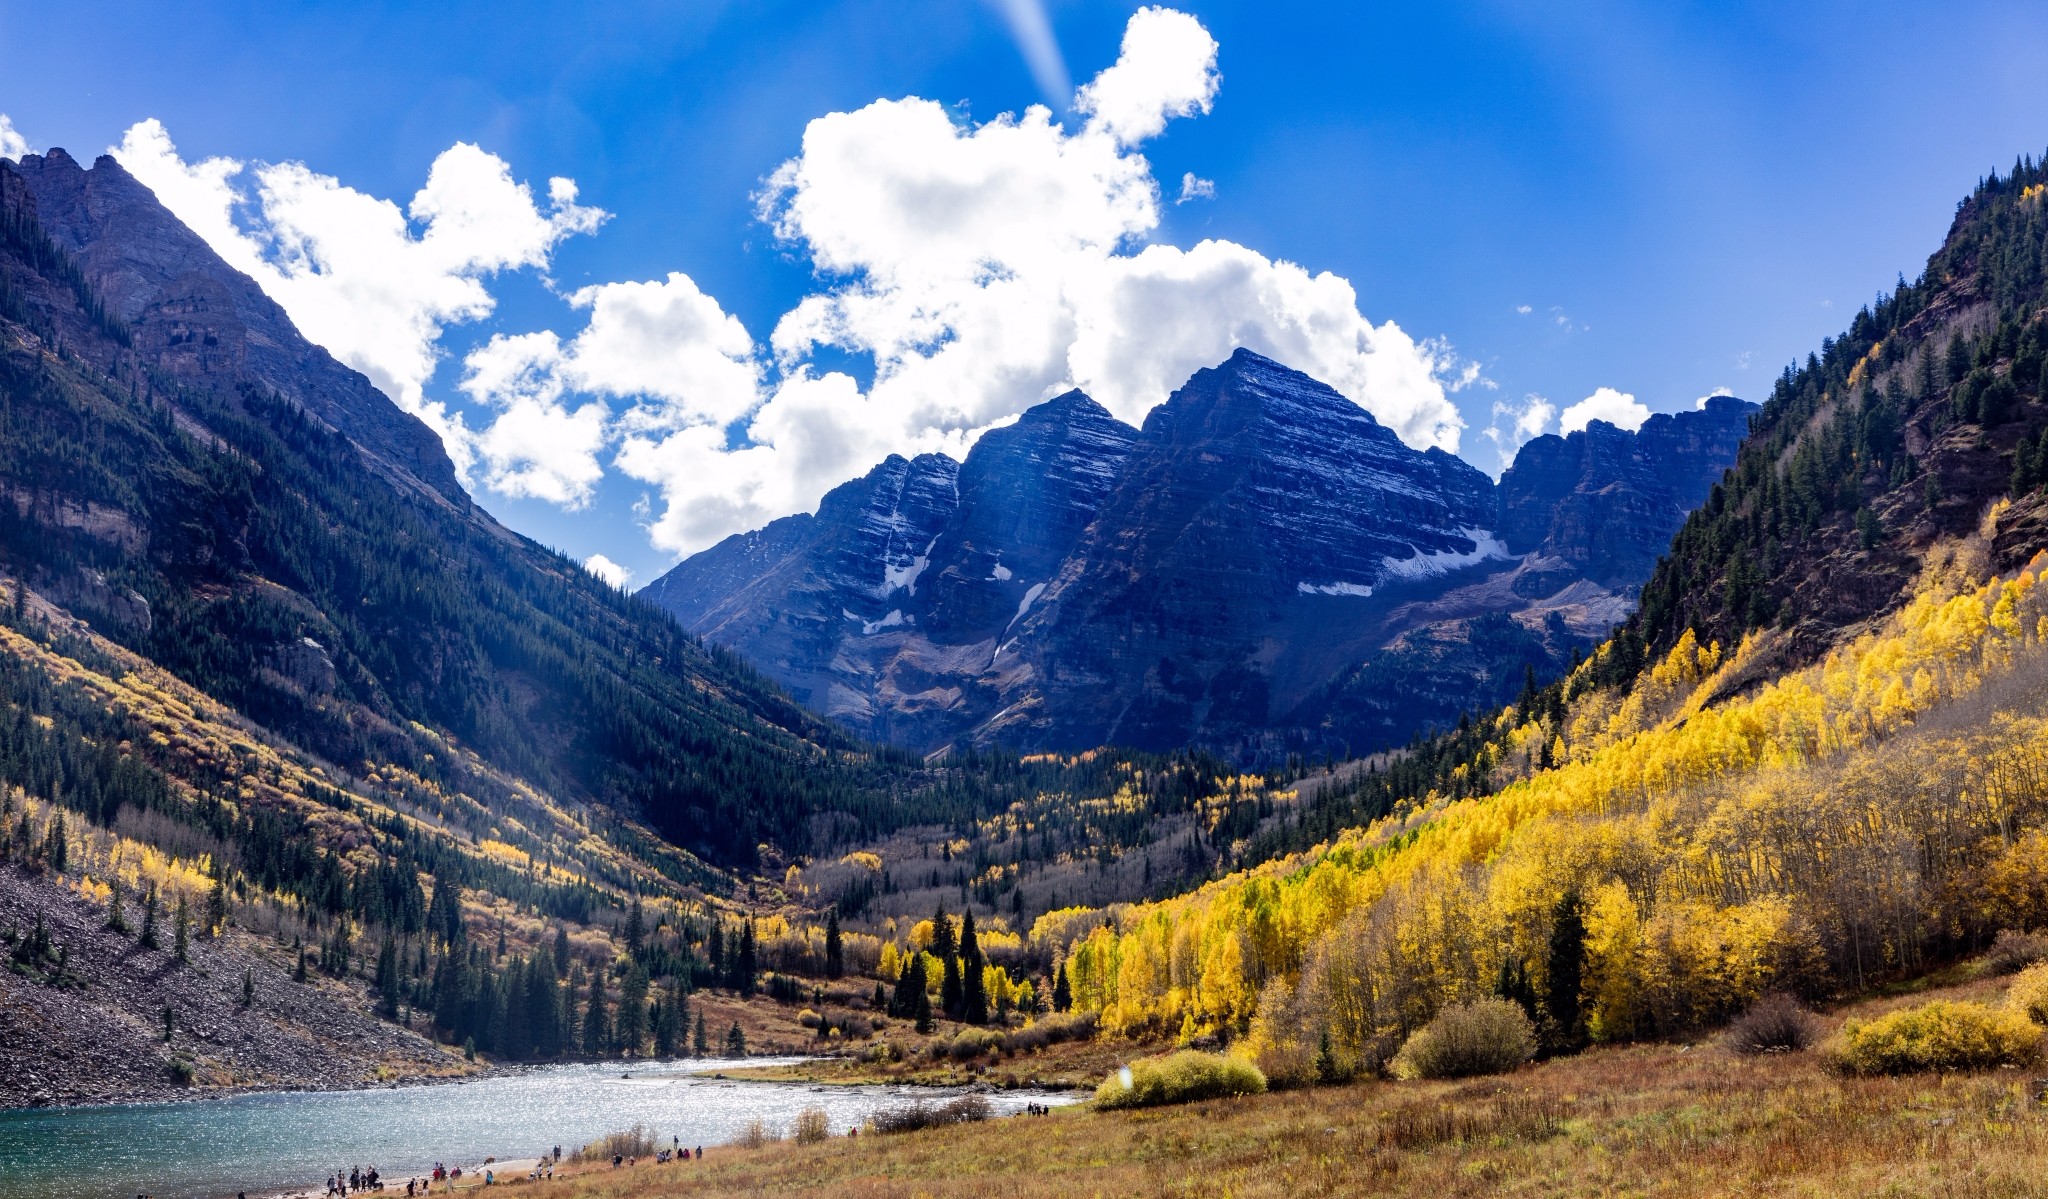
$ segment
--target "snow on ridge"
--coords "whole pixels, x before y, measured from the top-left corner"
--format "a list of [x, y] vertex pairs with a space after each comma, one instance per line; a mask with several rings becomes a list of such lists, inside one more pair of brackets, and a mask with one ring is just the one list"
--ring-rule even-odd
[[1297, 584], [1297, 593], [1364, 598], [1373, 595], [1373, 587], [1366, 585], [1340, 581], [1324, 584], [1318, 584], [1302, 581]]
[[1013, 573], [1010, 569], [999, 562], [992, 567], [992, 571], [988, 581], [1010, 581], [1013, 577]]
[[1473, 544], [1473, 550], [1461, 553], [1455, 551], [1417, 552], [1407, 559], [1383, 558], [1382, 564], [1387, 576], [1406, 580], [1417, 580], [1471, 566], [1490, 559], [1506, 559], [1512, 557], [1506, 546], [1490, 531], [1466, 526], [1457, 531]]
[[907, 563], [891, 564], [885, 560], [883, 583], [876, 593], [883, 598], [899, 590], [905, 590], [914, 597], [916, 583], [923, 570], [929, 565], [929, 556], [939, 538], [935, 536], [926, 546], [924, 552], [913, 557]]
[[879, 620], [862, 622], [862, 635], [871, 635], [885, 629], [898, 627], [914, 622], [914, 618], [906, 617], [900, 609], [893, 609]]
[[1012, 620], [1005, 628], [1004, 633], [1008, 633], [1009, 629], [1022, 619], [1028, 609], [1043, 593], [1049, 585], [1045, 582], [1040, 582], [1032, 585], [1023, 597]]

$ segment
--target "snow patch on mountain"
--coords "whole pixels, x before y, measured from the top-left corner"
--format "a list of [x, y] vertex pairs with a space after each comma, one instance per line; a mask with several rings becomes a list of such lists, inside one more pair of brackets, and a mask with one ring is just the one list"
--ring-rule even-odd
[[1417, 552], [1406, 558], [1386, 557], [1382, 563], [1386, 577], [1408, 580], [1418, 580], [1479, 564], [1484, 561], [1506, 559], [1512, 557], [1506, 546], [1488, 530], [1468, 527], [1459, 529], [1459, 534], [1473, 544], [1473, 549], [1463, 553], [1455, 551]]
[[1306, 581], [1297, 583], [1297, 593], [1366, 598], [1373, 594], [1372, 586], [1347, 582], [1335, 582], [1324, 584], [1317, 584]]

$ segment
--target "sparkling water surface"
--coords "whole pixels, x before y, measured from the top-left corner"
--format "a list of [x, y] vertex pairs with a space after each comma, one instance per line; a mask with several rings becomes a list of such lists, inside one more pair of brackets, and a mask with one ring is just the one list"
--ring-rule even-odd
[[[271, 1093], [183, 1103], [0, 1111], [0, 1199], [120, 1199], [146, 1193], [158, 1199], [200, 1199], [322, 1186], [327, 1175], [356, 1165], [376, 1166], [388, 1183], [427, 1173], [436, 1161], [473, 1168], [492, 1155], [501, 1161], [535, 1157], [558, 1144], [567, 1152], [612, 1131], [644, 1123], [665, 1147], [673, 1136], [690, 1148], [728, 1143], [755, 1119], [786, 1129], [805, 1107], [823, 1108], [838, 1136], [876, 1111], [921, 1099], [937, 1102], [959, 1092], [917, 1087], [853, 1087], [723, 1080], [709, 1076], [723, 1069], [802, 1060], [800, 1059], [558, 1066], [461, 1083], [348, 1091]], [[1012, 1091], [987, 1095], [996, 1115], [1013, 1115], [1030, 1103], [1061, 1104], [1079, 1097], [1063, 1093]]]

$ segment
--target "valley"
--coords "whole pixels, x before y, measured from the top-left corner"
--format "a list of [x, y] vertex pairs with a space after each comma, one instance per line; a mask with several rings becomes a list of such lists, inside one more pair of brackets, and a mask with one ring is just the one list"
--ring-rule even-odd
[[[0, 1194], [297, 1187], [341, 1155], [386, 1154], [390, 1173], [561, 1142], [576, 1159], [553, 1181], [495, 1179], [570, 1195], [741, 1194], [2028, 1194], [2048, 1150], [2048, 546], [2048, 165], [2029, 157], [1978, 180], [1933, 254], [1749, 400], [1720, 392], [1655, 415], [1616, 391], [1520, 428], [1496, 478], [1276, 354], [1283, 342], [1237, 335], [1133, 418], [1129, 395], [1064, 379], [947, 447], [873, 455], [809, 509], [764, 499], [642, 587], [512, 529], [479, 503], [465, 443], [306, 335], [283, 304], [111, 153], [86, 164], [57, 148], [0, 157], [0, 997], [0, 1119], [38, 1151]], [[595, 342], [491, 331], [459, 387], [523, 353], [520, 402], [555, 403]], [[828, 385], [789, 345], [848, 332], [898, 282], [871, 273], [774, 336], [785, 385]], [[75, 1146], [154, 1130], [193, 1156], [158, 1180], [133, 1145], [86, 1170]], [[727, 412], [682, 427], [731, 456], [770, 444]], [[1075, 136], [1127, 168], [1137, 140], [1094, 117]], [[663, 369], [765, 378], [751, 348]], [[605, 433], [622, 458], [651, 446], [644, 410]], [[711, 1143], [704, 1159], [650, 1161], [665, 1136]], [[1051, 137], [1045, 108], [978, 129]], [[598, 321], [605, 297], [545, 287]], [[1415, 347], [1389, 323], [1374, 354]], [[550, 212], [583, 212], [556, 178]], [[1017, 282], [983, 262], [975, 286]]]

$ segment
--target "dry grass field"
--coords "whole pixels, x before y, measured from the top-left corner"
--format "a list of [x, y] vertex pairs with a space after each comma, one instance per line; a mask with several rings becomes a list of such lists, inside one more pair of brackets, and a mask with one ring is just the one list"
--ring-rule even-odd
[[[1254, 1199], [1331, 1195], [1453, 1196], [1786, 1196], [1876, 1199], [1887, 1196], [2016, 1197], [2048, 1194], [2048, 1113], [2033, 1071], [2003, 1070], [1976, 1075], [1857, 1079], [1829, 1075], [1814, 1051], [1746, 1058], [1710, 1042], [1597, 1049], [1500, 1077], [1453, 1083], [1373, 1082], [1136, 1112], [1069, 1111], [909, 1134], [710, 1150], [703, 1162], [595, 1170], [527, 1189], [566, 1199], [639, 1199], [771, 1195], [841, 1199], [1045, 1199], [1221, 1196]], [[1930, 997], [1996, 999], [2004, 982], [1982, 980], [1857, 1004], [1829, 1017], [1869, 1016]]]

